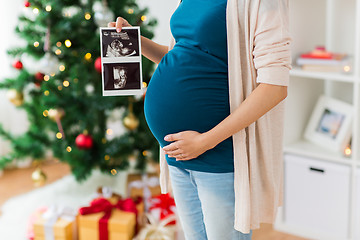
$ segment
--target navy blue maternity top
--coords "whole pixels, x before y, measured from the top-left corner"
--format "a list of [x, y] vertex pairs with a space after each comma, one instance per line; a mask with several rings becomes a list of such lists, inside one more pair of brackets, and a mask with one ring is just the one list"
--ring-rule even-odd
[[[144, 109], [146, 120], [151, 131], [162, 147], [171, 143], [164, 140], [164, 136], [182, 131], [191, 130], [203, 133], [213, 128], [230, 114], [228, 80], [226, 17], [226, 6], [227, 0], [183, 0], [172, 16], [170, 22], [170, 28], [176, 42], [175, 47], [163, 57], [149, 83], [145, 98]], [[185, 161], [178, 161], [165, 155], [169, 165], [191, 170], [216, 173], [233, 172], [233, 145], [232, 136], [194, 159]]]

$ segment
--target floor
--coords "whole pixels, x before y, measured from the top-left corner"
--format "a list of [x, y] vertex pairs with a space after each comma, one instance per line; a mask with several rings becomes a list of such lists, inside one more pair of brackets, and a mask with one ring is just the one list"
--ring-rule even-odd
[[[31, 177], [32, 172], [36, 169], [33, 165], [32, 167], [21, 169], [16, 169], [6, 170], [0, 178], [0, 206], [8, 199], [19, 194], [25, 193], [34, 189], [33, 183]], [[256, 240], [306, 240], [306, 239], [287, 234], [280, 232], [274, 230], [271, 224], [262, 224], [260, 230], [253, 230], [253, 239]], [[47, 161], [42, 167], [43, 172], [47, 175], [47, 179], [46, 184], [51, 183], [64, 176], [70, 173], [68, 165], [60, 163], [56, 161]]]

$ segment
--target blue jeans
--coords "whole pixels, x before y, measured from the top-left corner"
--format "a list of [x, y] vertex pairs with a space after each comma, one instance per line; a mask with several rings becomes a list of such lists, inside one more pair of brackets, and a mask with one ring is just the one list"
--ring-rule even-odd
[[170, 177], [175, 201], [182, 228], [183, 228], [186, 240], [251, 240], [252, 235], [252, 231], [248, 234], [244, 234], [234, 229], [235, 194], [234, 193], [234, 173], [216, 173], [202, 172], [183, 169], [169, 165]]

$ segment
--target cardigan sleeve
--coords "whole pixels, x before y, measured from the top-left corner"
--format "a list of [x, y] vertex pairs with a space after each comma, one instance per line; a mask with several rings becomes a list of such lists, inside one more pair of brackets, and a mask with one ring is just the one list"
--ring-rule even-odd
[[255, 68], [257, 71], [256, 83], [266, 83], [270, 84], [288, 86], [289, 82], [289, 71], [291, 68], [291, 59], [290, 46], [291, 40], [289, 32], [289, 13], [288, 0], [263, 0], [265, 1], [260, 1], [257, 16], [255, 28], [253, 54], [253, 59]]

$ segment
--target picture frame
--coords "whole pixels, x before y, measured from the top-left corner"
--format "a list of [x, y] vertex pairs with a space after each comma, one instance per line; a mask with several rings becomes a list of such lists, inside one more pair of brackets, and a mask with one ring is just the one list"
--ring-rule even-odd
[[135, 26], [133, 27], [123, 27], [121, 31], [117, 33], [116, 28], [100, 27], [100, 46], [101, 50], [102, 78], [102, 96], [120, 96], [143, 95], [144, 89], [143, 89], [141, 49], [141, 43], [140, 26]]
[[351, 136], [351, 127], [353, 119], [353, 107], [351, 104], [341, 101], [337, 99], [328, 97], [324, 95], [321, 95], [317, 102], [305, 131], [305, 139], [311, 142], [333, 151], [343, 151], [349, 143]]

